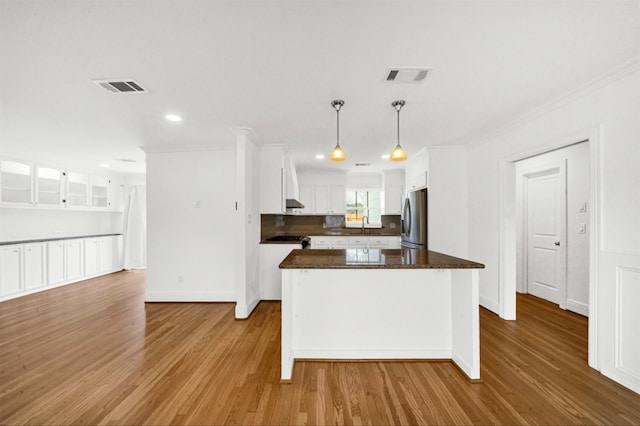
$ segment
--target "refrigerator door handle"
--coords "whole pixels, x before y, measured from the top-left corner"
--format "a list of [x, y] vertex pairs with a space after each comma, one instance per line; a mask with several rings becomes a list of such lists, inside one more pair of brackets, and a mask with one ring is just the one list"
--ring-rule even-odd
[[[411, 229], [411, 208], [410, 199], [406, 197], [405, 201], [403, 214], [404, 218], [403, 225], [404, 228], [403, 232], [405, 233], [406, 237], [410, 237]], [[406, 222], [406, 227], [405, 225]]]

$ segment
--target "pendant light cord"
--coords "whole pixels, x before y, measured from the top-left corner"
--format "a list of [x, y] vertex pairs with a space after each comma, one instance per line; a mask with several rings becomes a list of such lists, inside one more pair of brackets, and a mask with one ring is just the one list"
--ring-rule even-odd
[[397, 107], [396, 106], [397, 116], [397, 146], [399, 146], [400, 136], [400, 112], [401, 106]]
[[337, 118], [337, 146], [339, 146], [339, 119], [340, 105], [336, 106]]

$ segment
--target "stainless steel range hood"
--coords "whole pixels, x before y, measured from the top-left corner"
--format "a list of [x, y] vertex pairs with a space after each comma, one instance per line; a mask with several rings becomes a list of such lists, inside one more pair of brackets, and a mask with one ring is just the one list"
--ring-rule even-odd
[[288, 199], [290, 198], [286, 199], [286, 207], [287, 209], [294, 208], [304, 208], [305, 206], [299, 201], [295, 199]]

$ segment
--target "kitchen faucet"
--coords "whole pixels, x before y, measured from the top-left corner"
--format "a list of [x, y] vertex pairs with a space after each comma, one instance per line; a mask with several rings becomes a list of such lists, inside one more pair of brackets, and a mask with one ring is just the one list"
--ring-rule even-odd
[[365, 215], [363, 215], [362, 220], [362, 229], [361, 233], [364, 234], [365, 232], [365, 217], [367, 221], [367, 225], [369, 222], [369, 217]]

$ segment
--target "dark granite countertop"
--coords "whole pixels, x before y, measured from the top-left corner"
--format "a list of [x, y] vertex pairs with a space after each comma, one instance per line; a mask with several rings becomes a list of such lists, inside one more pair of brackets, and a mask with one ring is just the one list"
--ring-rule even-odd
[[110, 234], [101, 234], [89, 235], [66, 237], [56, 237], [48, 238], [32, 239], [24, 240], [10, 241], [0, 242], [0, 245], [25, 244], [29, 243], [44, 242], [75, 239], [88, 238], [124, 235], [119, 233], [114, 233]]
[[341, 250], [309, 249], [305, 250], [299, 249], [293, 250], [279, 265], [279, 269], [451, 269], [484, 268], [483, 264], [428, 250], [420, 249], [400, 248], [402, 249], [351, 249]]
[[[352, 233], [346, 229], [345, 230], [317, 232], [309, 233], [303, 235], [309, 237], [319, 236], [323, 236], [360, 237], [365, 236], [370, 237], [374, 237], [378, 236], [383, 237], [400, 237], [400, 233], [382, 232], [371, 233], [367, 232], [363, 234], [358, 230]], [[299, 242], [283, 241], [268, 241], [266, 240], [274, 235], [261, 239], [260, 244], [299, 244]], [[285, 233], [286, 234], [277, 234], [280, 235], [294, 235]], [[300, 234], [294, 234], [297, 235], [302, 235]]]

